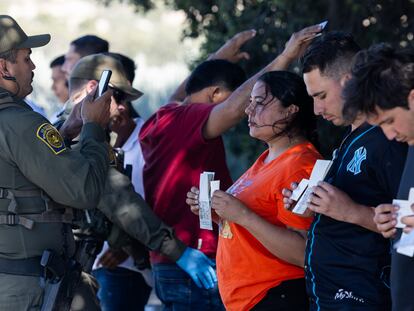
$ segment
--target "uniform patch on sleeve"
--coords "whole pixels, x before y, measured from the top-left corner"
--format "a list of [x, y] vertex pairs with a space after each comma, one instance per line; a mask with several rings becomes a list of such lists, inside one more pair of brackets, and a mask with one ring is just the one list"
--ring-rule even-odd
[[41, 125], [38, 127], [36, 135], [42, 141], [57, 155], [66, 150], [66, 147], [63, 139], [58, 130], [53, 126], [49, 123], [45, 123]]

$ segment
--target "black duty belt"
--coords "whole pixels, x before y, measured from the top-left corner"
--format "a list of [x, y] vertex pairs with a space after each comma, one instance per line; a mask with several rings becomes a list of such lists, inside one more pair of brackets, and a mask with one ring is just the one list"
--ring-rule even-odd
[[44, 268], [40, 265], [41, 260], [41, 256], [38, 256], [25, 259], [12, 259], [0, 258], [0, 273], [16, 275], [34, 276], [38, 277], [44, 275]]

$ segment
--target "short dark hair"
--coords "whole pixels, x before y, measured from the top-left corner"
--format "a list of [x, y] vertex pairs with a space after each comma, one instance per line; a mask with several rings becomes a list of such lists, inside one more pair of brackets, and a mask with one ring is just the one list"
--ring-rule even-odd
[[343, 111], [344, 115], [347, 120], [352, 122], [360, 112], [367, 115], [376, 114], [376, 107], [385, 110], [397, 107], [402, 107], [408, 109], [408, 104], [407, 99], [410, 92], [414, 87], [414, 49], [395, 49], [390, 44], [380, 43], [360, 52], [356, 56], [354, 65], [352, 69], [352, 77], [346, 84], [343, 91], [343, 96], [345, 100]]
[[17, 55], [18, 51], [17, 49], [13, 49], [2, 53], [0, 53], [0, 58], [10, 62], [12, 63], [16, 63], [17, 59]]
[[360, 49], [359, 45], [354, 40], [351, 34], [336, 31], [334, 32], [329, 32], [314, 40], [308, 48], [301, 60], [303, 73], [307, 73], [315, 69], [320, 69], [321, 74], [335, 79], [340, 79], [345, 74], [350, 72], [352, 65], [352, 60], [355, 55]]
[[50, 64], [50, 68], [52, 68], [58, 66], [62, 66], [65, 60], [65, 56], [64, 55], [60, 55], [62, 56], [59, 56], [52, 60], [52, 62]]
[[104, 54], [114, 58], [118, 60], [122, 65], [126, 75], [126, 77], [131, 84], [132, 84], [135, 77], [136, 64], [135, 64], [134, 60], [122, 54], [118, 53], [108, 52], [106, 52], [102, 54]]
[[315, 144], [317, 144], [316, 117], [313, 111], [313, 98], [308, 95], [305, 83], [301, 77], [294, 73], [286, 71], [271, 71], [260, 76], [258, 80], [265, 84], [266, 94], [264, 102], [270, 103], [275, 97], [279, 100], [283, 107], [288, 107], [291, 105], [295, 105], [300, 109], [295, 114], [291, 120], [276, 120], [273, 126], [276, 127], [281, 123], [285, 123], [286, 126], [283, 132], [276, 135], [276, 136], [289, 135], [293, 133], [302, 135]]
[[233, 91], [241, 85], [246, 79], [246, 75], [242, 68], [238, 65], [225, 60], [218, 59], [216, 60], [211, 60], [205, 61], [196, 67], [191, 74], [186, 84], [185, 89], [187, 95], [190, 95], [208, 87], [216, 85], [221, 86], [230, 91]]
[[109, 48], [109, 42], [97, 36], [93, 35], [85, 35], [74, 40], [69, 44], [73, 45], [75, 47], [75, 51], [82, 57], [93, 54], [108, 52]]

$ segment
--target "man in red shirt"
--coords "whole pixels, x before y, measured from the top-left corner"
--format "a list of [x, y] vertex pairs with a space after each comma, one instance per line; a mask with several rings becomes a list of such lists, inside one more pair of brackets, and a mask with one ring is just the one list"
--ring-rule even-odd
[[[221, 181], [221, 188], [226, 189], [231, 185], [231, 179], [226, 165], [224, 149], [221, 135], [236, 124], [245, 116], [244, 112], [253, 86], [259, 76], [268, 71], [285, 69], [306, 40], [314, 37], [321, 30], [316, 26], [307, 28], [292, 36], [283, 53], [276, 58], [268, 65], [254, 76], [244, 83], [244, 73], [238, 66], [232, 63], [249, 56], [239, 51], [241, 46], [256, 35], [252, 30], [239, 33], [229, 41], [207, 61], [199, 65], [175, 94], [175, 98], [184, 99], [183, 104], [171, 103], [161, 108], [144, 124], [140, 134], [141, 144], [145, 161], [144, 172], [144, 186], [146, 199], [157, 215], [170, 226], [174, 227], [177, 237], [190, 247], [199, 249], [197, 264], [193, 261], [194, 251], [186, 257], [186, 253], [175, 263], [179, 266], [194, 262], [194, 269], [187, 269], [188, 275], [167, 259], [156, 254], [152, 254], [151, 258], [158, 295], [168, 309], [211, 310], [224, 310], [218, 294], [213, 261], [217, 246], [217, 227], [212, 231], [200, 229], [198, 217], [193, 215], [185, 201], [187, 191], [194, 185], [198, 185], [200, 173], [207, 171], [215, 172], [215, 178]], [[185, 84], [185, 97], [182, 91]], [[200, 256], [205, 258], [203, 265]]]

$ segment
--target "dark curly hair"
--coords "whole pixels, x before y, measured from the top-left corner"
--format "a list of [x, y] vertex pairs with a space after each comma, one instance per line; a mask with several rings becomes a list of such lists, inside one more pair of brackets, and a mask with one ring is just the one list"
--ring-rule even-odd
[[264, 83], [266, 92], [263, 104], [265, 105], [269, 103], [275, 98], [277, 98], [285, 108], [295, 104], [300, 109], [294, 115], [292, 119], [276, 120], [272, 125], [274, 129], [278, 129], [280, 125], [284, 124], [285, 126], [282, 132], [275, 134], [274, 138], [284, 135], [292, 136], [295, 135], [302, 135], [317, 146], [316, 121], [316, 117], [313, 112], [313, 99], [308, 95], [304, 81], [301, 77], [294, 73], [286, 71], [271, 71], [260, 76], [258, 80]]
[[383, 110], [387, 110], [397, 107], [402, 107], [408, 109], [408, 104], [407, 99], [410, 92], [414, 87], [414, 49], [395, 49], [390, 44], [380, 43], [362, 51], [357, 54], [352, 70], [352, 77], [347, 83], [343, 91], [343, 95], [345, 102], [343, 110], [344, 117], [351, 123], [359, 113], [367, 115], [376, 115], [376, 106]]

